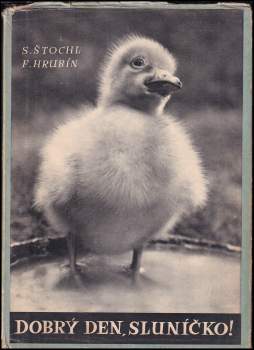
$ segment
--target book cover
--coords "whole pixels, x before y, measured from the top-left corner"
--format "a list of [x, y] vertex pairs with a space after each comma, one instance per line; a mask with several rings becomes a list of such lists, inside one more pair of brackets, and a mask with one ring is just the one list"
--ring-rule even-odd
[[176, 4], [148, 2], [109, 2], [101, 3], [49, 2], [7, 7], [2, 14], [4, 26], [3, 61], [3, 204], [2, 267], [3, 277], [2, 346], [6, 348], [44, 348], [139, 347], [179, 348], [219, 347], [251, 348], [251, 189], [252, 29], [250, 6], [243, 3]]

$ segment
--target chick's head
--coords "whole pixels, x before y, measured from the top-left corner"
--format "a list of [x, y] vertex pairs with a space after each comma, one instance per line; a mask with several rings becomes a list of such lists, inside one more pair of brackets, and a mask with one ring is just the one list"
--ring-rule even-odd
[[176, 62], [173, 56], [160, 44], [152, 39], [136, 36], [130, 36], [116, 44], [108, 55], [105, 63], [102, 69], [101, 77], [99, 103], [107, 105], [122, 103], [132, 108], [136, 108], [149, 112], [153, 112], [162, 105], [165, 106], [173, 91], [179, 90], [182, 86], [180, 79], [175, 76], [176, 66]]

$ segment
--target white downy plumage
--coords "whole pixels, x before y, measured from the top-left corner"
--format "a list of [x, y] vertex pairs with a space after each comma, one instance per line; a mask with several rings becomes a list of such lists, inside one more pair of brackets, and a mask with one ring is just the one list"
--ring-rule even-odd
[[[62, 234], [71, 232], [79, 246], [86, 250], [99, 254], [116, 254], [131, 250], [140, 252], [141, 248], [153, 235], [166, 228], [172, 228], [183, 215], [191, 213], [194, 209], [204, 204], [206, 200], [206, 183], [199, 157], [182, 125], [170, 115], [164, 112], [164, 108], [174, 90], [178, 90], [182, 85], [179, 79], [174, 76], [176, 63], [172, 55], [156, 41], [147, 38], [131, 35], [119, 42], [108, 54], [100, 74], [101, 81], [97, 106], [78, 111], [79, 117], [71, 116], [69, 121], [57, 128], [48, 139], [42, 151], [42, 159], [35, 194], [36, 205], [43, 211], [51, 225]], [[140, 264], [134, 261], [133, 267], [136, 271]]]

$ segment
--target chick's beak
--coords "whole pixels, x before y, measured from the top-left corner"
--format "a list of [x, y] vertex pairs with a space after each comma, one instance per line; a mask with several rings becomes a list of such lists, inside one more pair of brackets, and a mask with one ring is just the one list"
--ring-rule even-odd
[[182, 88], [182, 83], [179, 78], [176, 77], [169, 73], [168, 71], [157, 68], [152, 78], [147, 79], [145, 83], [146, 86], [148, 91], [152, 93], [157, 93], [163, 97], [167, 96], [173, 92]]

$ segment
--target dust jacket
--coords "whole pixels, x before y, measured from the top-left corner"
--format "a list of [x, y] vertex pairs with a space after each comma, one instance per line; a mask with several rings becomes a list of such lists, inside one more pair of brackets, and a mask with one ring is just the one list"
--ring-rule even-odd
[[47, 2], [10, 7], [2, 12], [4, 28], [3, 57], [3, 157], [2, 314], [2, 348], [9, 348], [111, 348], [115, 347], [162, 348], [251, 348], [251, 197], [252, 23], [250, 5], [243, 3], [172, 4], [164, 2]]

